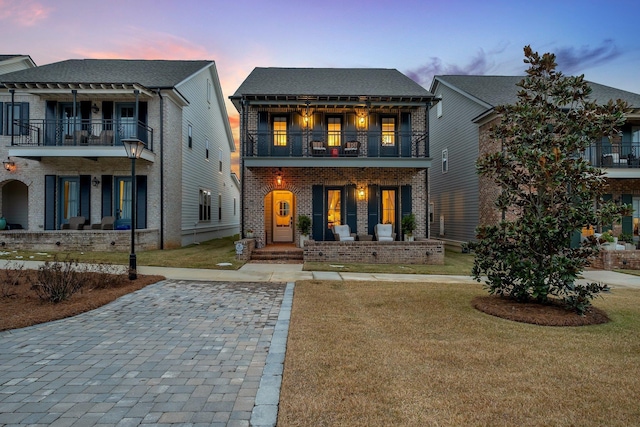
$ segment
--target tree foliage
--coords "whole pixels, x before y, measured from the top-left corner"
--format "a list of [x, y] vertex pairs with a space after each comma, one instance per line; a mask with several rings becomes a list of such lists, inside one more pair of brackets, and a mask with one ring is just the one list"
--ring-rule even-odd
[[601, 170], [592, 166], [580, 156], [593, 142], [618, 134], [625, 120], [624, 114], [628, 107], [622, 100], [610, 101], [604, 105], [588, 98], [592, 90], [582, 76], [565, 76], [556, 70], [555, 54], [546, 53], [541, 56], [526, 45], [524, 62], [530, 64], [527, 74], [519, 84], [518, 103], [495, 108], [502, 118], [491, 130], [492, 138], [502, 143], [502, 150], [479, 157], [476, 165], [478, 173], [491, 179], [501, 189], [495, 205], [501, 210], [512, 213], [496, 225], [479, 226], [477, 230], [476, 256], [473, 271], [474, 277], [479, 281], [486, 275], [486, 286], [490, 293], [509, 297], [519, 301], [548, 302], [551, 297], [557, 297], [579, 312], [585, 312], [591, 300], [607, 287], [595, 283], [580, 285], [575, 283], [577, 276], [597, 252], [598, 248], [588, 244], [571, 249], [571, 235], [585, 226], [612, 223], [629, 207], [603, 201], [602, 197], [606, 190], [606, 181]]

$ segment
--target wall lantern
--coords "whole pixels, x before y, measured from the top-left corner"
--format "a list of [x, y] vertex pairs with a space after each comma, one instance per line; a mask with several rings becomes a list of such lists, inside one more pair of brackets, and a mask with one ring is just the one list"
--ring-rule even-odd
[[99, 112], [99, 108], [95, 102], [92, 107], [92, 109], [91, 107], [93, 113], [96, 114]]
[[364, 128], [366, 123], [366, 119], [364, 114], [360, 114], [358, 118], [358, 125], [360, 128]]
[[280, 168], [276, 174], [275, 180], [277, 187], [281, 187], [283, 182], [283, 175], [281, 170]]
[[3, 161], [3, 165], [5, 170], [10, 172], [14, 171], [16, 167], [14, 162], [12, 161], [8, 158], [7, 161]]
[[99, 183], [100, 185], [100, 180], [96, 177], [94, 177], [92, 181], [92, 185], [95, 187], [98, 187]]
[[360, 187], [358, 190], [358, 196], [360, 200], [365, 200], [366, 194], [364, 187]]

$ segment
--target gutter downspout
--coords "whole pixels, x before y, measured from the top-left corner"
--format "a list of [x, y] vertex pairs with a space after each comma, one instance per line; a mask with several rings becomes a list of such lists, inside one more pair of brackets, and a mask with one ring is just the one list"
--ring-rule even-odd
[[[427, 203], [426, 228], [427, 232], [426, 235], [427, 239], [430, 239], [431, 232], [430, 227], [431, 222], [430, 219], [430, 215], [435, 213], [430, 213], [431, 202], [431, 198], [429, 182], [430, 168], [426, 170], [425, 179], [425, 186], [427, 193]], [[425, 125], [426, 137], [425, 142], [426, 144], [425, 149], [425, 153], [428, 158], [430, 157], [430, 137], [429, 120], [430, 108], [432, 103], [431, 101], [426, 104], [425, 109]]]
[[241, 114], [239, 138], [239, 146], [241, 163], [240, 172], [241, 186], [240, 209], [241, 214], [240, 223], [240, 239], [242, 239], [244, 235], [245, 225], [244, 198], [245, 192], [245, 175], [244, 171], [245, 159], [245, 153], [244, 134], [246, 131], [246, 106], [247, 102], [244, 96], [241, 101]]
[[161, 89], [158, 87], [157, 92], [160, 102], [160, 139], [159, 143], [160, 159], [160, 204], [161, 208], [160, 213], [160, 249], [163, 250], [164, 248], [164, 172], [163, 149], [163, 128], [164, 120], [163, 116], [164, 104], [164, 100], [161, 94]]

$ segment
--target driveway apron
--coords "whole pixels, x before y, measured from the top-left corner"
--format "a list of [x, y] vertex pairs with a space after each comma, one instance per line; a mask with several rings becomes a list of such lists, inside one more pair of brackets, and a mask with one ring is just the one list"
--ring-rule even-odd
[[180, 280], [164, 280], [95, 310], [75, 317], [17, 330], [0, 332], [0, 425], [87, 426], [166, 425], [249, 426], [250, 421], [285, 293], [285, 283], [200, 282]]

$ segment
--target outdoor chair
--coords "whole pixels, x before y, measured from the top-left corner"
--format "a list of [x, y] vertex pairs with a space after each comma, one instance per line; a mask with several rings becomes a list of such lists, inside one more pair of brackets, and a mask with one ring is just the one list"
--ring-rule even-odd
[[375, 235], [377, 241], [394, 241], [395, 239], [396, 233], [393, 232], [392, 224], [376, 224], [375, 229]]
[[324, 156], [326, 153], [326, 148], [323, 141], [311, 141], [310, 146], [311, 144], [312, 155], [315, 156]]
[[336, 241], [354, 241], [356, 237], [356, 233], [351, 233], [349, 225], [334, 225], [333, 230], [334, 236]]
[[343, 152], [345, 156], [352, 157], [357, 157], [359, 152], [360, 142], [356, 140], [351, 140], [353, 141], [347, 141], [344, 143]]
[[92, 135], [89, 139], [89, 144], [94, 145], [112, 145], [113, 141], [113, 130], [102, 130], [99, 135]]
[[61, 229], [76, 230], [82, 230], [84, 226], [85, 222], [85, 217], [83, 216], [76, 216], [74, 217], [70, 217], [68, 223], [62, 224]]
[[[92, 224], [89, 229], [96, 230], [114, 230], [115, 216], [106, 216], [102, 218], [101, 222], [96, 224]], [[85, 226], [85, 229], [89, 227]]]

